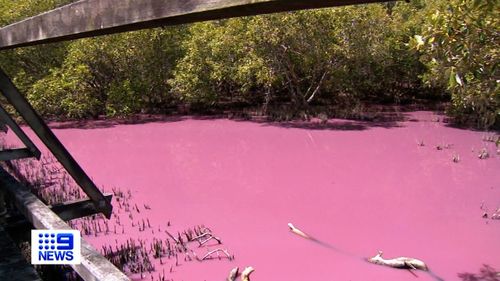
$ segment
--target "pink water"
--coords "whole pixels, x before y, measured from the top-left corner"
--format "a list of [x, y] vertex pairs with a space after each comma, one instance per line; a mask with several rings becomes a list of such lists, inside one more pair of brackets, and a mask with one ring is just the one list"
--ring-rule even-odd
[[[500, 270], [500, 221], [481, 218], [485, 208], [492, 212], [500, 206], [500, 158], [493, 143], [482, 141], [485, 133], [453, 128], [435, 120], [431, 112], [416, 112], [406, 116], [411, 120], [383, 126], [336, 120], [323, 127], [233, 121], [224, 119], [202, 119], [190, 118], [134, 125], [121, 125], [92, 129], [54, 129], [56, 134], [97, 184], [108, 190], [113, 186], [132, 190], [134, 201], [151, 205], [151, 210], [141, 212], [155, 225], [163, 227], [170, 220], [175, 230], [204, 223], [223, 239], [224, 246], [237, 258], [233, 261], [182, 262], [167, 278], [178, 280], [224, 280], [232, 267], [253, 266], [256, 270], [251, 280], [435, 280], [426, 274], [417, 271], [418, 279], [407, 271], [368, 264], [360, 258], [374, 255], [382, 249], [385, 257], [411, 256], [425, 261], [435, 274], [446, 280], [459, 280], [457, 274], [463, 272], [477, 272], [484, 263]], [[124, 234], [86, 238], [99, 248], [101, 244], [129, 237], [150, 239], [154, 234], [128, 228]], [[303, 239], [289, 232], [286, 225], [290, 222], [319, 239], [347, 252], [343, 254]], [[478, 159], [478, 150], [488, 148], [490, 159]], [[451, 145], [449, 149], [437, 150], [436, 145]], [[454, 154], [460, 155], [460, 162], [455, 163], [451, 160]], [[422, 140], [426, 146], [416, 145]]]

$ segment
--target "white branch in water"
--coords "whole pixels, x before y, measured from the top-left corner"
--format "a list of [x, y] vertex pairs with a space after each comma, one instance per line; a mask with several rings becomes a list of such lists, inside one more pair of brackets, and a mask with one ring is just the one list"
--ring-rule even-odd
[[293, 232], [295, 234], [307, 239], [311, 239], [311, 237], [303, 232], [297, 228], [291, 223], [288, 223], [288, 226], [291, 232]]
[[[219, 253], [223, 253], [229, 260], [233, 260], [233, 256], [230, 255], [227, 250], [219, 248], [216, 249], [211, 251], [210, 251], [204, 256], [200, 259], [196, 256], [196, 260], [197, 258], [200, 262], [201, 261], [208, 259], [212, 259], [213, 258], [212, 256], [213, 254], [217, 254], [218, 255], [216, 256], [220, 258]], [[194, 254], [194, 251], [193, 252]]]
[[218, 244], [222, 244], [222, 242], [220, 238], [214, 236], [210, 236], [210, 237], [202, 241], [199, 241], [198, 239], [199, 245], [200, 243], [199, 247], [203, 246], [205, 244], [211, 240], [216, 240]]
[[422, 261], [414, 258], [404, 257], [400, 257], [392, 259], [384, 259], [382, 256], [384, 252], [380, 251], [376, 256], [367, 259], [368, 262], [381, 265], [392, 267], [394, 268], [409, 269], [428, 271], [427, 265]]
[[236, 279], [239, 275], [239, 267], [236, 267], [232, 269], [229, 274], [228, 278], [225, 280], [230, 281], [236, 281]]
[[498, 208], [493, 214], [491, 217], [491, 219], [498, 220], [500, 220], [500, 208]]
[[254, 268], [250, 266], [251, 267], [247, 267], [242, 271], [241, 276], [241, 281], [250, 281], [250, 275], [253, 271], [254, 273]]

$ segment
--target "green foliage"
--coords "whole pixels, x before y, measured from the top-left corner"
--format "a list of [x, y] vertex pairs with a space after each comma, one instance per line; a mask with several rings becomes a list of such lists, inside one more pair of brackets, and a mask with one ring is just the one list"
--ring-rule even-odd
[[24, 0], [20, 1], [6, 0], [0, 0], [0, 27], [35, 15], [43, 12], [60, 6], [66, 4], [77, 1], [75, 0]]
[[[59, 66], [64, 58], [66, 44], [52, 44], [44, 46], [24, 48], [0, 52], [0, 65], [13, 79], [15, 83], [22, 92], [26, 92], [30, 88], [33, 83], [47, 75], [50, 69]], [[23, 19], [74, 1], [68, 0], [24, 0], [20, 1], [4, 0], [0, 0], [0, 27]]]
[[[173, 66], [180, 54], [178, 46], [181, 37], [179, 29], [155, 29], [90, 39], [79, 40], [71, 43], [67, 48], [67, 53], [61, 66], [42, 79], [38, 80], [30, 91], [28, 96], [36, 108], [47, 115], [62, 116], [70, 118], [95, 117], [102, 115], [125, 115], [167, 106], [172, 100], [168, 90], [167, 81], [170, 77]], [[59, 101], [61, 105], [56, 112], [50, 105]]]
[[328, 103], [372, 98], [376, 99], [384, 96], [391, 98], [393, 94], [386, 89], [391, 86], [395, 92], [401, 93], [403, 88], [418, 85], [414, 69], [420, 66], [417, 58], [404, 45], [405, 36], [397, 31], [401, 18], [391, 17], [383, 4], [366, 6], [316, 10], [195, 24], [189, 28], [190, 34], [182, 46], [187, 52], [176, 67], [174, 78], [170, 82], [177, 94], [183, 99], [193, 102], [199, 102], [211, 104], [227, 100], [234, 101], [242, 100], [249, 103], [255, 100], [264, 101], [265, 106], [273, 100], [289, 102], [295, 110], [304, 110], [312, 103]]
[[96, 109], [98, 102], [89, 94], [87, 80], [91, 78], [90, 70], [84, 65], [80, 64], [66, 67], [63, 72], [62, 69], [53, 69], [49, 75], [35, 83], [28, 95], [29, 100], [33, 103], [33, 105], [42, 115], [49, 116], [65, 116], [71, 118], [84, 118], [96, 113]]
[[463, 123], [473, 122], [478, 127], [487, 128], [500, 124], [500, 90], [498, 82], [500, 78], [498, 66], [499, 62], [499, 54], [500, 34], [498, 28], [500, 24], [500, 2], [489, 0], [468, 1], [464, 0], [454, 0], [441, 2], [428, 11], [426, 20], [421, 35], [417, 35], [412, 42], [414, 48], [422, 52], [422, 60], [430, 70], [422, 77], [429, 86], [440, 86], [446, 88], [452, 95], [450, 113], [459, 121]]
[[180, 100], [192, 103], [204, 103], [210, 105], [222, 101], [235, 101], [250, 95], [253, 89], [264, 87], [270, 83], [271, 78], [261, 57], [257, 56], [252, 45], [254, 40], [248, 30], [251, 26], [251, 21], [247, 19], [233, 19], [223, 21], [193, 24], [189, 29], [189, 35], [182, 46], [185, 51], [185, 55], [176, 66], [173, 79], [169, 80], [173, 90]]
[[[218, 106], [262, 106], [262, 112], [272, 115], [283, 110], [289, 118], [314, 114], [318, 109], [331, 115], [361, 110], [365, 103], [387, 103], [419, 102], [423, 98], [448, 99], [451, 104], [449, 112], [459, 122], [474, 122], [476, 126], [489, 127], [500, 124], [500, 101], [498, 84], [499, 4], [494, 0], [414, 0], [409, 3], [403, 1], [276, 14], [199, 23], [185, 26], [140, 31], [63, 43], [0, 52], [0, 65], [43, 115], [56, 117], [85, 118], [102, 115], [116, 116], [140, 113], [163, 113], [179, 105], [190, 104], [198, 109]], [[0, 26], [72, 1], [68, 0], [0, 0]]]

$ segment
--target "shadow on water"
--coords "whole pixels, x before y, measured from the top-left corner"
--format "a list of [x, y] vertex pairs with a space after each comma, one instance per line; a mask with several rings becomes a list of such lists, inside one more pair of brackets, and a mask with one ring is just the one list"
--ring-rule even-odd
[[410, 113], [392, 112], [381, 112], [383, 113], [378, 113], [374, 116], [362, 116], [356, 119], [330, 119], [322, 122], [319, 120], [306, 121], [296, 120], [280, 122], [266, 120], [264, 117], [260, 119], [255, 118], [251, 120], [243, 119], [233, 119], [234, 121], [245, 122], [252, 122], [261, 124], [264, 126], [270, 126], [291, 129], [320, 130], [347, 131], [360, 131], [372, 128], [386, 128], [386, 129], [403, 127], [402, 122], [409, 121], [418, 122], [418, 120], [411, 118]]
[[480, 268], [479, 273], [459, 273], [458, 276], [462, 281], [500, 281], [500, 272], [498, 272], [492, 267], [488, 265], [484, 264], [482, 268]]
[[135, 116], [128, 118], [104, 119], [96, 120], [78, 120], [74, 121], [54, 122], [49, 122], [49, 127], [52, 129], [97, 129], [112, 128], [119, 125], [136, 125], [152, 123], [163, 123], [178, 122], [190, 119], [188, 116], [176, 116], [154, 115], [142, 115], [138, 116]]
[[384, 112], [380, 113], [373, 117], [364, 117], [352, 120], [344, 119], [330, 119], [326, 122], [320, 122], [319, 120], [307, 121], [296, 120], [286, 121], [273, 121], [261, 116], [241, 118], [230, 118], [226, 115], [221, 114], [217, 115], [139, 115], [126, 118], [103, 119], [97, 120], [84, 120], [57, 122], [52, 122], [48, 125], [53, 129], [99, 129], [112, 128], [119, 125], [136, 125], [152, 123], [167, 123], [178, 122], [188, 120], [200, 120], [204, 121], [228, 119], [237, 122], [249, 122], [261, 124], [263, 126], [269, 126], [290, 129], [321, 130], [348, 131], [360, 131], [372, 128], [398, 128], [404, 126], [400, 123], [406, 121], [417, 122], [420, 120], [414, 119], [407, 113]]
[[266, 126], [271, 126], [291, 129], [322, 130], [349, 131], [359, 131], [366, 130], [372, 128], [378, 127], [383, 128], [397, 128], [403, 126], [397, 122], [365, 121], [360, 121], [340, 120], [330, 120], [326, 123], [313, 122], [307, 121], [276, 122], [261, 122]]
[[486, 130], [475, 127], [473, 125], [469, 124], [458, 124], [451, 122], [446, 122], [445, 126], [449, 128], [457, 129], [462, 130], [472, 131], [481, 132], [486, 132], [495, 133], [500, 134], [500, 128], [491, 128], [487, 131]]

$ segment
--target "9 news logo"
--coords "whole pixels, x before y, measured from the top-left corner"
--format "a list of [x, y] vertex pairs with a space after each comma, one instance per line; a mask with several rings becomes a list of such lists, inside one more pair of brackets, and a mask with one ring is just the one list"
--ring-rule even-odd
[[76, 230], [31, 230], [31, 264], [57, 264], [61, 265], [76, 264], [81, 264], [81, 241], [80, 232]]

